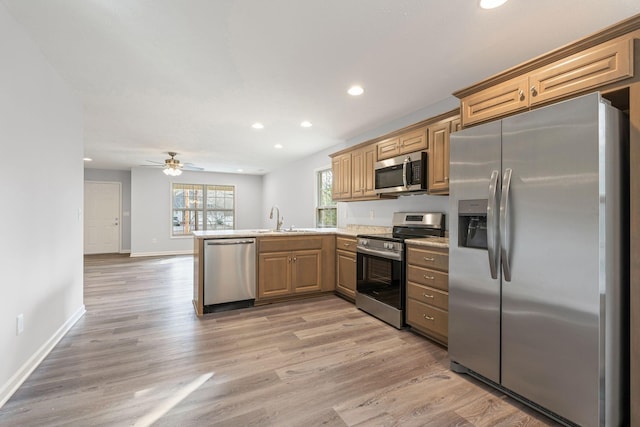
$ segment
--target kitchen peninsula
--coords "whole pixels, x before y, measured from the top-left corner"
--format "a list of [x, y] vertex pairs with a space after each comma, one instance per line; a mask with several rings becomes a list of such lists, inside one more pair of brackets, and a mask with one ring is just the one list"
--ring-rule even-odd
[[[255, 264], [256, 268], [256, 294], [255, 305], [259, 305], [301, 298], [317, 296], [335, 291], [347, 299], [352, 300], [355, 288], [350, 291], [344, 288], [343, 282], [354, 282], [347, 287], [355, 287], [355, 236], [364, 233], [390, 233], [390, 227], [349, 225], [345, 228], [310, 228], [275, 231], [264, 229], [201, 231], [194, 232], [194, 258], [193, 303], [197, 317], [205, 314], [203, 293], [204, 287], [204, 245], [207, 240], [218, 239], [251, 238], [256, 240]], [[445, 251], [448, 246], [448, 238], [411, 239], [413, 244], [428, 245]], [[343, 269], [341, 261], [350, 262], [354, 270]], [[346, 259], [342, 254], [350, 255], [354, 258]], [[345, 274], [354, 276], [345, 280]]]

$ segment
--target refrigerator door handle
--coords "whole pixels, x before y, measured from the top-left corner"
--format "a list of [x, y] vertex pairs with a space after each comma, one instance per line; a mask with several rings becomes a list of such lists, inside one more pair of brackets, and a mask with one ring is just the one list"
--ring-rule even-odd
[[500, 204], [500, 235], [501, 257], [503, 272], [503, 276], [506, 281], [511, 281], [510, 256], [510, 223], [509, 208], [510, 186], [512, 174], [512, 169], [508, 168], [504, 171], [503, 181], [503, 185]]
[[487, 206], [487, 244], [490, 272], [492, 279], [498, 279], [499, 261], [499, 255], [498, 250], [499, 246], [498, 241], [498, 233], [499, 225], [497, 221], [499, 217], [496, 212], [498, 208], [497, 201], [497, 191], [499, 176], [499, 171], [494, 170], [491, 175], [489, 187], [489, 198]]

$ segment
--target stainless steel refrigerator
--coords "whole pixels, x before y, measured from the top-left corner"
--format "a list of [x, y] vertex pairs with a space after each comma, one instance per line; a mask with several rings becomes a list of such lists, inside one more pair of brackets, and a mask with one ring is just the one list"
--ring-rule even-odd
[[626, 215], [625, 117], [597, 93], [588, 95], [457, 132], [451, 135], [449, 310], [449, 352], [452, 370], [473, 375], [565, 423], [586, 426], [617, 426], [625, 422], [627, 407], [626, 401], [628, 321], [628, 277], [628, 219]]

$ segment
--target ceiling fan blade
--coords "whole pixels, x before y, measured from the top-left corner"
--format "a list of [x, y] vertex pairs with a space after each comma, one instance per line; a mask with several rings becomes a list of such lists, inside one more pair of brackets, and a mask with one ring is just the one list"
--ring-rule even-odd
[[190, 163], [186, 163], [184, 164], [183, 165], [183, 169], [187, 170], [198, 171], [203, 171], [204, 169], [205, 168], [195, 166], [194, 164]]
[[152, 163], [156, 165], [164, 166], [165, 164], [165, 162], [160, 162], [149, 160], [144, 160], [150, 163]]

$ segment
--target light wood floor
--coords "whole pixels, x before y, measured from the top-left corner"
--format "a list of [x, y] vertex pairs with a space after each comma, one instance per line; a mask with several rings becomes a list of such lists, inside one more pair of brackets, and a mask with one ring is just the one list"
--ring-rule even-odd
[[0, 411], [0, 426], [106, 426], [149, 425], [164, 412], [154, 426], [474, 426], [533, 426], [556, 425], [550, 420], [474, 380], [448, 371], [447, 352], [441, 347], [408, 331], [399, 331], [357, 310], [351, 303], [332, 296], [208, 315], [198, 320], [191, 307], [192, 257], [132, 258], [114, 255], [85, 257], [85, 295], [86, 313]]

